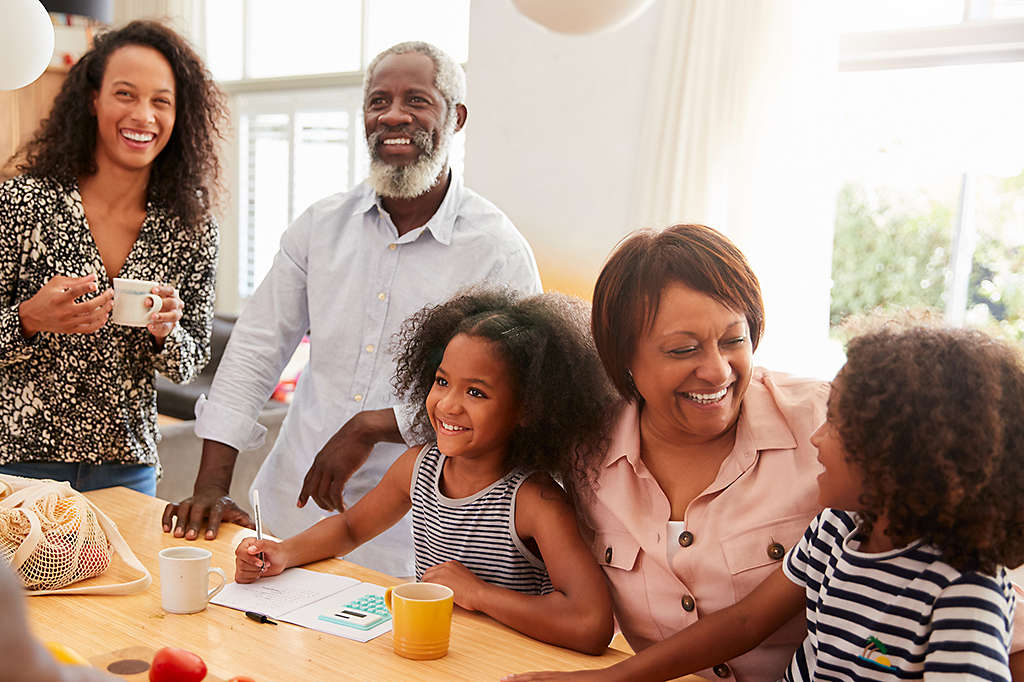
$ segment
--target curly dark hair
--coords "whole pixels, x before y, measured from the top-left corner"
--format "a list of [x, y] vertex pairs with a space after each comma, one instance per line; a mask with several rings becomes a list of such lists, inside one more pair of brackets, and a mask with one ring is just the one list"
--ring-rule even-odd
[[506, 469], [542, 470], [568, 485], [568, 475], [578, 463], [603, 446], [613, 394], [589, 334], [589, 312], [585, 302], [562, 294], [550, 293], [521, 298], [511, 291], [477, 289], [464, 292], [440, 305], [423, 309], [405, 321], [391, 344], [398, 363], [393, 383], [398, 394], [418, 406], [412, 431], [416, 437], [428, 441], [434, 438], [425, 403], [448, 342], [460, 333], [489, 340], [499, 349], [517, 382], [516, 395], [520, 405], [522, 420], [512, 433], [505, 463]]
[[1024, 485], [1024, 422], [1018, 417], [1024, 401], [1024, 367], [1016, 349], [975, 330], [920, 327], [901, 328], [890, 325], [850, 340], [846, 364], [838, 374], [829, 406], [829, 422], [835, 427], [850, 460], [864, 475], [865, 488], [861, 497], [863, 530], [869, 533], [882, 511], [888, 516], [887, 536], [899, 547], [920, 538], [941, 550], [943, 560], [959, 570], [993, 573], [998, 565], [1016, 566], [1024, 562], [1024, 506], [1019, 501]]
[[18, 171], [37, 177], [51, 177], [65, 183], [96, 173], [95, 154], [97, 123], [90, 104], [101, 86], [108, 58], [117, 49], [129, 45], [150, 47], [161, 53], [170, 64], [175, 80], [176, 119], [168, 143], [153, 163], [148, 185], [148, 200], [167, 210], [186, 226], [196, 227], [208, 217], [222, 192], [217, 147], [227, 121], [225, 98], [200, 58], [186, 40], [168, 27], [153, 21], [133, 21], [126, 26], [97, 35], [92, 46], [70, 70], [48, 116], [22, 151], [24, 160], [17, 164]]

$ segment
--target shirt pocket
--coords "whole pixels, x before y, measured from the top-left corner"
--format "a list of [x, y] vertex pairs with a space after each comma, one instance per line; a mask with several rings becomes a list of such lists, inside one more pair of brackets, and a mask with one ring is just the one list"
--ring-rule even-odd
[[636, 560], [640, 550], [640, 544], [630, 534], [623, 532], [600, 532], [595, 534], [592, 544], [592, 553], [599, 564], [604, 569], [618, 569], [624, 571], [632, 571], [636, 565]]
[[781, 566], [786, 553], [797, 543], [802, 536], [813, 515], [809, 514], [799, 514], [774, 520], [729, 536], [720, 541], [726, 566], [730, 572], [736, 601], [744, 597], [777, 568]]
[[646, 645], [664, 638], [651, 608], [639, 542], [627, 532], [600, 532], [595, 534], [591, 547], [593, 555], [605, 573], [612, 598], [617, 626], [636, 647], [643, 641]]

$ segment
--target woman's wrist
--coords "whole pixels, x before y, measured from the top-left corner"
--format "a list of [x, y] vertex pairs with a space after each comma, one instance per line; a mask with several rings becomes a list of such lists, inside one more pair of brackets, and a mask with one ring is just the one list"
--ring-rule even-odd
[[21, 302], [18, 308], [18, 312], [21, 330], [23, 338], [27, 340], [33, 337], [40, 329], [38, 322], [34, 318], [31, 312], [31, 299]]

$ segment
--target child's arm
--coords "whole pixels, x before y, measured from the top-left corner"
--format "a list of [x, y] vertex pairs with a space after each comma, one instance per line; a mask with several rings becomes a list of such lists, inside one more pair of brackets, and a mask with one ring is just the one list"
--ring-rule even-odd
[[[377, 485], [369, 491], [348, 511], [326, 518], [304, 531], [280, 543], [267, 540], [244, 539], [236, 549], [236, 582], [244, 583], [278, 574], [289, 567], [301, 565], [323, 559], [346, 554], [398, 522], [411, 507], [410, 488], [414, 466], [421, 447], [417, 445], [403, 453], [391, 466]], [[261, 571], [260, 552], [265, 555]]]
[[613, 633], [611, 601], [603, 574], [580, 537], [574, 513], [563, 492], [549, 477], [534, 475], [520, 486], [516, 500], [515, 525], [521, 540], [535, 539], [555, 590], [547, 595], [528, 595], [485, 583], [455, 561], [429, 568], [422, 579], [446, 584], [456, 592], [455, 601], [464, 608], [482, 611], [499, 621], [535, 639], [593, 654], [604, 652]]
[[608, 682], [622, 680], [666, 680], [705, 669], [751, 650], [800, 611], [805, 605], [805, 590], [788, 579], [780, 568], [774, 572], [746, 597], [732, 606], [703, 617], [693, 625], [613, 666], [602, 670], [567, 673], [541, 672], [508, 676], [503, 679], [518, 682], [556, 679], [601, 680]]

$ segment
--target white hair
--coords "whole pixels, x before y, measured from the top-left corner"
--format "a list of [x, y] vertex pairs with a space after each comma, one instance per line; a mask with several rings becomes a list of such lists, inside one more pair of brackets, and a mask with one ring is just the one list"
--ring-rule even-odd
[[446, 101], [449, 120], [456, 115], [455, 109], [457, 105], [465, 103], [466, 91], [466, 81], [464, 69], [441, 49], [429, 43], [420, 41], [410, 41], [397, 44], [383, 51], [372, 60], [365, 72], [363, 86], [365, 103], [374, 71], [381, 61], [388, 56], [415, 52], [431, 58], [435, 68], [435, 77], [434, 84]]

